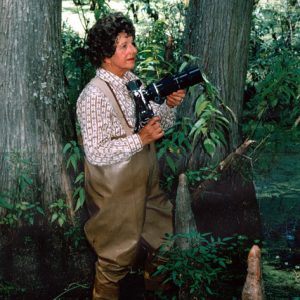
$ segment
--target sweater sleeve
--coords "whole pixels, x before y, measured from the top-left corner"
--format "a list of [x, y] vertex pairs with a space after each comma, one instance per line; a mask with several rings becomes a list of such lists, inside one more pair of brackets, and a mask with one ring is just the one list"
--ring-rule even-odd
[[150, 102], [151, 106], [155, 115], [159, 116], [161, 119], [161, 125], [164, 130], [166, 130], [173, 126], [175, 124], [176, 116], [176, 108], [169, 108], [165, 101], [164, 103], [160, 105], [152, 101]]
[[109, 165], [127, 160], [136, 153], [142, 150], [142, 144], [138, 135], [134, 134], [126, 136], [121, 124], [114, 112], [111, 105], [106, 97], [100, 89], [88, 85], [82, 92], [77, 102], [77, 115], [81, 130], [85, 155], [87, 160], [92, 164], [97, 165]]

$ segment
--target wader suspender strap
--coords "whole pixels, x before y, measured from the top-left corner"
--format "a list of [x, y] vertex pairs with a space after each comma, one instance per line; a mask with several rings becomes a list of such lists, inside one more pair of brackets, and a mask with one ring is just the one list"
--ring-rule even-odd
[[91, 84], [92, 84], [100, 88], [108, 98], [110, 101], [117, 116], [117, 117], [121, 123], [125, 131], [127, 136], [132, 134], [133, 133], [133, 129], [128, 124], [123, 112], [122, 111], [115, 95], [109, 84], [105, 81], [99, 78], [100, 77], [94, 77], [96, 78], [92, 79]]

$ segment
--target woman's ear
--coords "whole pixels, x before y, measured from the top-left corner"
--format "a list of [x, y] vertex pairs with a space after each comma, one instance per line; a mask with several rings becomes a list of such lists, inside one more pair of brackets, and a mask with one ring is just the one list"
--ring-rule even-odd
[[103, 63], [103, 65], [110, 65], [111, 63], [111, 62], [110, 58], [104, 58]]

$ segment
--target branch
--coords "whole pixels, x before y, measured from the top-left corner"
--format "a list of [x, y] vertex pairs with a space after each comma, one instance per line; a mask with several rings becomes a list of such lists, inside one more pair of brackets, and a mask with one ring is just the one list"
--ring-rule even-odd
[[[242, 158], [244, 154], [248, 149], [249, 146], [255, 142], [256, 141], [252, 140], [246, 139], [243, 144], [238, 147], [235, 151], [231, 153], [222, 161], [220, 163], [212, 175], [224, 173], [232, 164]], [[205, 191], [207, 188], [213, 181], [212, 179], [208, 179], [199, 184], [198, 186], [192, 194], [192, 198], [194, 199], [198, 199], [203, 191]]]

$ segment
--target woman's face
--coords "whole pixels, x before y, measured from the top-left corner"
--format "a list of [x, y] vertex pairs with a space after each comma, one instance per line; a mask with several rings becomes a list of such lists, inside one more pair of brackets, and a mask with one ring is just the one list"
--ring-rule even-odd
[[102, 67], [107, 70], [120, 77], [121, 77], [128, 71], [133, 69], [135, 65], [135, 59], [137, 52], [137, 48], [135, 47], [133, 37], [124, 32], [118, 34], [116, 41], [116, 48], [115, 52], [111, 58], [105, 58]]

